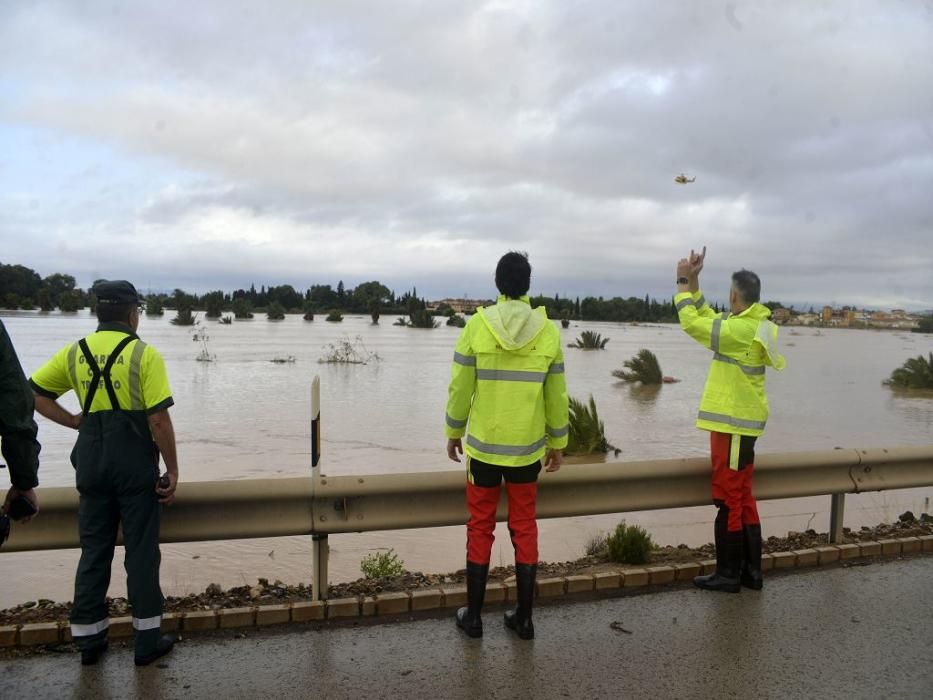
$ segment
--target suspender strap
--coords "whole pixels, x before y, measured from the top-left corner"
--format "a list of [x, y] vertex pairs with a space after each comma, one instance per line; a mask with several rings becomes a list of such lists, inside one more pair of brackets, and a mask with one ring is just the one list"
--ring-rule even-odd
[[132, 342], [139, 339], [134, 333], [123, 338], [112, 351], [102, 371], [91, 352], [85, 339], [79, 340], [79, 346], [92, 373], [92, 380], [83, 407], [83, 414], [88, 416], [101, 378], [103, 378], [110, 402], [113, 410], [121, 410], [117, 396], [112, 382], [111, 373], [112, 368], [124, 349]]
[[91, 353], [86, 340], [82, 338], [78, 343], [87, 364], [92, 373], [92, 377], [82, 410], [84, 416], [88, 415], [100, 381], [101, 371], [99, 366]]

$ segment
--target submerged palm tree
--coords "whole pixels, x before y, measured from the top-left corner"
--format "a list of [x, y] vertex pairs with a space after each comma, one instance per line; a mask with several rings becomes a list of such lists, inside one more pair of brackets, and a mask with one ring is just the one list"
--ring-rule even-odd
[[619, 450], [608, 442], [605, 435], [605, 425], [599, 418], [593, 396], [591, 394], [588, 405], [573, 398], [569, 398], [569, 432], [568, 445], [565, 451], [568, 455], [583, 455], [603, 453], [613, 450], [618, 454]]
[[568, 344], [569, 347], [591, 350], [599, 350], [604, 349], [610, 338], [603, 339], [600, 334], [592, 331], [583, 331], [580, 338], [576, 339], [575, 343]]
[[613, 370], [612, 375], [617, 378], [630, 383], [640, 382], [644, 385], [657, 385], [663, 383], [663, 375], [657, 358], [649, 349], [642, 349], [632, 358], [622, 364], [630, 371], [620, 370]]
[[900, 388], [923, 389], [933, 389], [933, 353], [930, 353], [928, 359], [920, 355], [915, 358], [910, 358], [899, 368], [893, 371], [890, 378], [884, 381], [885, 385]]

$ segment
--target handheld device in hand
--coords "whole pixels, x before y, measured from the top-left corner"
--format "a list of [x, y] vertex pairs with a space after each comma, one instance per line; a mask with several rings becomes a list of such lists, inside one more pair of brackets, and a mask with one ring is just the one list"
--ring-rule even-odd
[[34, 515], [38, 512], [36, 507], [25, 497], [21, 495], [11, 501], [8, 511], [8, 515], [12, 520], [17, 521]]
[[169, 477], [166, 475], [164, 475], [159, 478], [157, 485], [159, 489], [166, 489], [170, 487], [171, 483]]

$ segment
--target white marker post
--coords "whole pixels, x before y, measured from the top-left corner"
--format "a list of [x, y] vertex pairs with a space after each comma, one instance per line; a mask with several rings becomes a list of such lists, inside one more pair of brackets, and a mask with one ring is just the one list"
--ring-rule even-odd
[[[312, 594], [315, 600], [323, 600], [327, 598], [329, 545], [327, 534], [312, 534]], [[321, 438], [320, 392], [320, 377], [316, 374], [312, 380], [311, 393], [311, 468], [312, 475], [311, 490], [313, 499], [320, 476]]]

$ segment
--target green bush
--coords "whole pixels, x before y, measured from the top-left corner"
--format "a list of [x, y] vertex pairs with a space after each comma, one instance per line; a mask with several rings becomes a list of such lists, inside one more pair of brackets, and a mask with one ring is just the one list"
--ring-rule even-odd
[[342, 322], [343, 318], [342, 314], [337, 310], [332, 310], [328, 315], [325, 320], [329, 322]]
[[390, 549], [386, 552], [376, 552], [366, 556], [361, 562], [360, 568], [365, 578], [370, 579], [398, 576], [404, 573], [404, 562], [395, 554], [394, 549]]
[[451, 326], [461, 328], [465, 327], [466, 321], [461, 315], [454, 314], [449, 316], [446, 323], [447, 326]]
[[645, 385], [660, 385], [663, 381], [663, 374], [656, 356], [649, 349], [642, 349], [632, 358], [622, 364], [630, 371], [616, 370], [611, 373], [615, 377], [629, 383], [640, 382]]
[[607, 540], [608, 558], [614, 562], [628, 564], [642, 564], [647, 563], [654, 544], [650, 535], [646, 530], [638, 526], [627, 526], [623, 520]]

